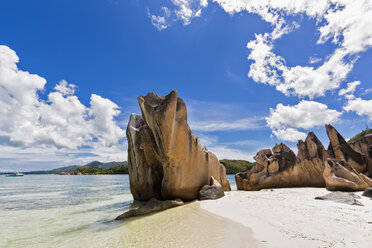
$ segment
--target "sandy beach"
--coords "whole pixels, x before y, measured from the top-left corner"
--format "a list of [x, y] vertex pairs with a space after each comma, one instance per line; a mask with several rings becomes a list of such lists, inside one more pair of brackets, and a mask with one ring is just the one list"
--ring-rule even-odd
[[[253, 236], [257, 241], [259, 247], [356, 247], [360, 248], [367, 247], [371, 247], [372, 241], [372, 200], [366, 197], [358, 199], [364, 206], [350, 205], [328, 201], [316, 200], [313, 198], [330, 193], [326, 189], [318, 188], [288, 188], [286, 189], [276, 189], [256, 191], [237, 191], [227, 192], [225, 197], [212, 201], [202, 201], [200, 204], [201, 208], [223, 217], [227, 218], [250, 228], [253, 232]], [[357, 193], [360, 197], [362, 192]]]

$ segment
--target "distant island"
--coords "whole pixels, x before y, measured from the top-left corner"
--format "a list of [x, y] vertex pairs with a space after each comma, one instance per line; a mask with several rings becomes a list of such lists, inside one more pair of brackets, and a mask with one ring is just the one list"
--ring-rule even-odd
[[[23, 172], [25, 174], [49, 174], [72, 175], [90, 175], [113, 174], [128, 174], [128, 161], [114, 162], [109, 162], [105, 163], [98, 161], [94, 161], [84, 165], [74, 165], [62, 167], [50, 170], [41, 171], [37, 171]], [[235, 174], [239, 172], [244, 172], [250, 169], [256, 164], [245, 160], [237, 160], [224, 159], [219, 162], [224, 165], [226, 169], [226, 174]], [[5, 173], [0, 173], [1, 174]]]
[[42, 171], [38, 171], [24, 172], [24, 174], [59, 174], [64, 175], [95, 174], [128, 174], [128, 165], [127, 161], [115, 162], [109, 162], [105, 163], [98, 161], [94, 161], [84, 165], [74, 165], [62, 167], [50, 170]]

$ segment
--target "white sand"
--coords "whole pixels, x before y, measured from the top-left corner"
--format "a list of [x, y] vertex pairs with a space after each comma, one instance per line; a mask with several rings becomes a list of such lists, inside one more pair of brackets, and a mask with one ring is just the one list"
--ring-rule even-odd
[[[286, 189], [279, 189], [255, 191], [238, 191], [228, 192], [225, 197], [219, 199], [214, 201], [202, 201], [200, 204], [201, 207], [213, 213], [240, 223], [252, 229], [254, 237], [258, 242], [260, 247], [352, 247], [365, 248], [372, 247], [372, 200], [366, 197], [358, 200], [365, 206], [348, 205], [329, 201], [315, 200], [314, 197], [324, 195], [330, 192], [326, 190], [318, 188], [290, 188]], [[356, 193], [361, 196], [362, 192]]]

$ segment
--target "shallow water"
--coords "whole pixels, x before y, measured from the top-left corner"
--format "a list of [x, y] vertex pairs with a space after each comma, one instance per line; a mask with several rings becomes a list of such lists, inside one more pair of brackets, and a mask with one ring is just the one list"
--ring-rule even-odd
[[[27, 175], [19, 178], [12, 178], [0, 177], [0, 247], [225, 247], [234, 243], [233, 247], [245, 247], [252, 241], [250, 229], [212, 214], [199, 208], [198, 203], [194, 203], [155, 214], [122, 222], [111, 220], [133, 206], [133, 199], [129, 190], [129, 181], [127, 175], [66, 176], [54, 175]], [[233, 176], [228, 176], [233, 188], [235, 188]]]

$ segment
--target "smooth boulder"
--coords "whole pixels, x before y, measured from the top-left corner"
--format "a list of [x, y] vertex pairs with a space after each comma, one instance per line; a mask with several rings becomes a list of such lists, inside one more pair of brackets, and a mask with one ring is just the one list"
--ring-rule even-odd
[[350, 164], [343, 160], [328, 159], [325, 164], [325, 168], [323, 174], [324, 179], [326, 182], [326, 189], [333, 191], [361, 191], [369, 187], [372, 187], [372, 179], [371, 179], [363, 174], [356, 171]]
[[142, 115], [137, 115], [133, 114], [130, 118], [127, 129], [128, 147], [128, 164], [131, 192], [135, 200], [148, 200], [152, 197], [163, 200], [180, 198], [184, 200], [193, 200], [198, 198], [199, 189], [209, 183], [209, 179], [212, 175], [221, 185], [225, 191], [230, 190], [230, 186], [226, 176], [226, 171], [224, 166], [219, 161], [215, 155], [202, 147], [199, 140], [190, 129], [187, 123], [187, 115], [186, 106], [183, 100], [177, 97], [177, 91], [172, 91], [168, 96], [160, 96], [154, 93], [150, 93], [145, 96], [140, 96], [138, 99]]
[[208, 185], [204, 185], [200, 191], [199, 192], [199, 200], [212, 200], [220, 198], [224, 196], [225, 196], [224, 191], [222, 187], [217, 180], [216, 181], [212, 175], [210, 178], [210, 182]]
[[119, 220], [128, 219], [126, 218], [141, 216], [150, 214], [156, 212], [179, 206], [183, 205], [184, 204], [182, 200], [181, 199], [171, 200], [162, 201], [158, 200], [155, 198], [151, 198], [150, 200], [145, 203], [140, 207], [139, 208], [130, 210], [117, 217], [115, 220]]
[[356, 199], [360, 199], [360, 196], [357, 195], [353, 193], [343, 192], [333, 192], [323, 196], [315, 197], [316, 200], [327, 200], [335, 202], [340, 203], [351, 205], [365, 206], [361, 203], [361, 202]]
[[363, 196], [367, 197], [372, 198], [372, 187], [368, 187], [370, 188], [366, 188], [363, 193], [362, 196]]

